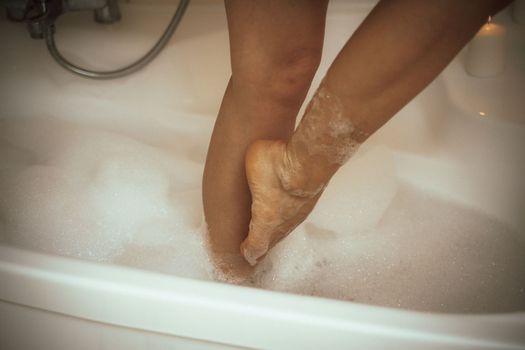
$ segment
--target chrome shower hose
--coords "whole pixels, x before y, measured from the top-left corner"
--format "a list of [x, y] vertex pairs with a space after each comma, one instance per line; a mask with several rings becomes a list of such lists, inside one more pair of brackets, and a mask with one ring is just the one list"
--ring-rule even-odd
[[58, 50], [55, 43], [54, 34], [54, 28], [50, 26], [45, 32], [45, 37], [48, 50], [57, 63], [67, 70], [83, 77], [94, 79], [112, 79], [121, 77], [137, 71], [141, 69], [153, 60], [164, 48], [177, 28], [185, 12], [190, 0], [181, 0], [174, 14], [167, 27], [160, 38], [148, 52], [136, 61], [124, 67], [118, 69], [106, 71], [98, 71], [86, 69], [78, 66], [67, 60]]

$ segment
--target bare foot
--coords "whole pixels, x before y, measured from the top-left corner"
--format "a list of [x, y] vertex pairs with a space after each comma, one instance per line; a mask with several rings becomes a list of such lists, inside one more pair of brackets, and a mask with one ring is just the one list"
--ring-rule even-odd
[[302, 185], [294, 183], [293, 175], [298, 173], [291, 168], [297, 169], [286, 154], [286, 144], [282, 141], [275, 141], [261, 140], [253, 143], [248, 149], [245, 162], [247, 178], [252, 196], [252, 213], [248, 236], [241, 245], [241, 251], [246, 260], [253, 266], [276, 244], [285, 237], [298, 225], [304, 220], [314, 207], [322, 191], [313, 194], [303, 193], [297, 190]]

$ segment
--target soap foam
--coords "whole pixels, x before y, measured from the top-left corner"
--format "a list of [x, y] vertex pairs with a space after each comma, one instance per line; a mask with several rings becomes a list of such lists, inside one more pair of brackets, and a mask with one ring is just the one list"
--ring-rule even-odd
[[[398, 180], [392, 154], [385, 146], [368, 149], [362, 148], [332, 180], [311, 216], [289, 236], [276, 246], [258, 266], [252, 285], [267, 289], [420, 310], [451, 312], [496, 312], [525, 310], [525, 272], [524, 241], [518, 234], [484, 214], [422, 191]], [[0, 121], [0, 241], [36, 250], [97, 261], [109, 262], [198, 279], [213, 279], [215, 274], [207, 257], [200, 187], [204, 157], [202, 151], [207, 139], [199, 127], [188, 127], [189, 134], [171, 144], [100, 128], [49, 119]]]
[[[129, 137], [104, 130], [93, 129], [51, 119], [24, 121], [3, 121], [1, 139], [4, 144], [0, 188], [3, 195], [0, 204], [4, 227], [4, 239], [13, 244], [43, 251], [98, 261], [110, 261], [117, 260], [136, 266], [136, 261], [125, 260], [126, 252], [139, 246], [152, 247], [163, 245], [165, 250], [177, 243], [177, 249], [173, 255], [181, 258], [186, 250], [181, 248], [184, 233], [189, 234], [198, 230], [202, 215], [200, 200], [200, 177], [202, 165], [161, 148], [155, 148]], [[194, 235], [184, 238], [194, 251], [203, 251], [202, 244], [196, 244]], [[203, 256], [203, 252], [199, 254], [186, 253], [186, 257]]]
[[351, 162], [344, 166], [334, 175], [308, 220], [323, 228], [337, 232], [359, 232], [375, 226], [394, 197], [397, 189], [396, 171], [392, 155], [386, 147], [380, 146], [366, 151], [364, 150], [358, 152]]
[[260, 277], [260, 286], [268, 289], [348, 300], [363, 303], [439, 312], [499, 312], [525, 310], [525, 258], [522, 253], [525, 246], [522, 238], [499, 222], [471, 209], [460, 206], [421, 191], [401, 182], [395, 196], [378, 223], [356, 230], [331, 231], [317, 225], [309, 219], [295, 232], [268, 255], [266, 273]]
[[362, 132], [356, 129], [351, 120], [345, 114], [342, 102], [338, 96], [330, 92], [326, 84], [322, 82], [316, 92], [309, 104], [293, 138], [294, 143], [304, 144], [300, 148], [305, 148], [311, 155], [317, 155], [321, 156], [328, 161], [335, 164], [343, 165], [356, 153], [361, 143], [357, 141], [356, 136]]

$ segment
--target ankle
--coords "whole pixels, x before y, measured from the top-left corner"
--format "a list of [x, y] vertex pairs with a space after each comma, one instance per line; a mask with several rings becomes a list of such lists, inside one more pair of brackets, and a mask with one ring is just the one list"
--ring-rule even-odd
[[299, 197], [312, 198], [318, 195], [323, 191], [332, 175], [336, 171], [315, 162], [317, 161], [303, 157], [292, 147], [290, 143], [286, 144], [284, 142], [279, 146], [282, 147], [280, 166], [277, 167], [277, 172], [282, 188], [291, 195]]

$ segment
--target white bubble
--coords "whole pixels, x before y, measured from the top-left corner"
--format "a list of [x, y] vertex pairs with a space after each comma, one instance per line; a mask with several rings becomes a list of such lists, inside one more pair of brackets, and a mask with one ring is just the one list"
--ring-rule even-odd
[[397, 180], [394, 162], [390, 153], [385, 147], [377, 147], [367, 151], [362, 150], [333, 177], [315, 208], [307, 220], [325, 229], [334, 231], [351, 233], [374, 227], [390, 204], [397, 190]]

